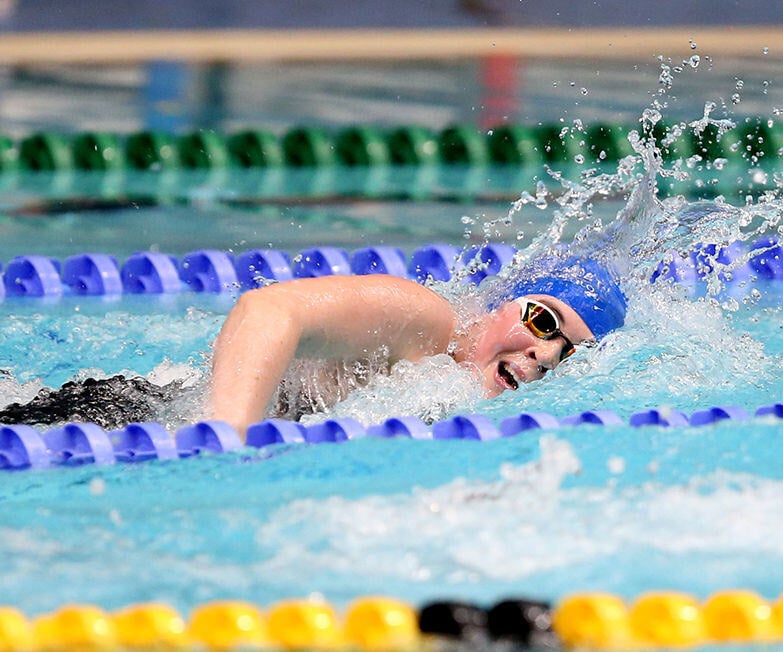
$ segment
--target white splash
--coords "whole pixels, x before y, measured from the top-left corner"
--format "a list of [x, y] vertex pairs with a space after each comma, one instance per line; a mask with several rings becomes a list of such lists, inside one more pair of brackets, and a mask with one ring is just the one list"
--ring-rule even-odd
[[294, 578], [304, 567], [313, 571], [442, 583], [518, 580], [543, 571], [562, 569], [630, 551], [658, 551], [664, 554], [783, 554], [783, 524], [779, 516], [783, 482], [719, 471], [674, 487], [650, 483], [620, 488], [613, 482], [597, 487], [565, 487], [564, 480], [580, 471], [580, 462], [569, 444], [553, 437], [541, 440], [541, 460], [520, 466], [503, 465], [500, 479], [491, 483], [458, 479], [434, 489], [417, 489], [406, 495], [365, 497], [353, 500], [341, 497], [297, 500], [280, 509], [256, 529], [256, 540], [263, 548], [276, 550], [272, 557], [258, 564], [258, 570], [275, 578]]

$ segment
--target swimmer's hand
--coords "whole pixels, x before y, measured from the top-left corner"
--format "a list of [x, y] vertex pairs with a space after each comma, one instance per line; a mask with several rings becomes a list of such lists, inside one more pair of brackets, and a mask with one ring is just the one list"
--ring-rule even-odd
[[363, 359], [380, 350], [388, 351], [389, 362], [405, 359], [414, 361], [426, 356], [445, 352], [455, 329], [456, 317], [454, 310], [446, 299], [415, 282], [388, 275], [333, 276], [284, 282], [244, 293], [230, 313], [215, 343], [210, 402], [211, 418], [226, 421], [244, 435], [248, 426], [263, 419], [269, 402], [294, 357], [354, 360]]

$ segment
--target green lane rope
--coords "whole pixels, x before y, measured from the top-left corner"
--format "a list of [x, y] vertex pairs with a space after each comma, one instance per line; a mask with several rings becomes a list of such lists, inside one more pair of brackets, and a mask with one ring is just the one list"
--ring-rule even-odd
[[[363, 167], [395, 165], [529, 165], [612, 162], [633, 153], [626, 134], [635, 126], [596, 124], [580, 129], [563, 123], [536, 126], [504, 125], [485, 131], [466, 125], [452, 125], [438, 131], [415, 125], [384, 128], [368, 125], [355, 125], [334, 130], [312, 126], [294, 127], [280, 135], [261, 129], [247, 129], [231, 134], [199, 129], [182, 136], [153, 130], [124, 135], [102, 132], [85, 132], [71, 136], [49, 131], [32, 134], [17, 141], [0, 135], [0, 174], [18, 169], [30, 171], [56, 171], [76, 169], [108, 171], [126, 169], [148, 170], [293, 167], [328, 167], [336, 165]], [[665, 160], [697, 156], [710, 160], [724, 157], [728, 161], [745, 160], [755, 164], [773, 160], [783, 151], [783, 126], [761, 118], [748, 118], [734, 129], [721, 135], [713, 124], [697, 135], [690, 129], [659, 121], [651, 133], [660, 142], [667, 134], [680, 133], [661, 147]]]

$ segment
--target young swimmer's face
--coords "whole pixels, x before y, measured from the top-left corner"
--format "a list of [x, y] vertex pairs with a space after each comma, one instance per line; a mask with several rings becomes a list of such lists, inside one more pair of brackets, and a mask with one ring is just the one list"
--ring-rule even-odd
[[[555, 368], [561, 361], [564, 349], [568, 345], [564, 337], [558, 335], [550, 339], [543, 339], [535, 335], [523, 324], [523, 302], [509, 301], [488, 316], [483, 332], [477, 338], [463, 361], [475, 365], [482, 377], [486, 397], [494, 397], [506, 390], [516, 390], [520, 384], [540, 379], [550, 370]], [[593, 334], [582, 318], [569, 306], [551, 295], [527, 295], [527, 297], [547, 306], [554, 312], [559, 323], [559, 328], [565, 338], [574, 344], [594, 340]]]

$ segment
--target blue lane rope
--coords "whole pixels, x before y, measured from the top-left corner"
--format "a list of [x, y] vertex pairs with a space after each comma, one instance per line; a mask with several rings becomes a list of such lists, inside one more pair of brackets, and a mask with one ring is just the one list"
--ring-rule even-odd
[[[476, 282], [500, 270], [514, 256], [514, 247], [493, 243], [467, 253], [449, 244], [430, 244], [415, 250], [408, 261], [400, 249], [389, 247], [366, 247], [351, 254], [335, 247], [310, 248], [292, 257], [288, 253], [274, 250], [253, 250], [237, 256], [214, 250], [200, 250], [178, 259], [158, 252], [133, 253], [120, 267], [116, 258], [105, 254], [80, 254], [61, 261], [38, 255], [16, 257], [6, 265], [1, 286], [9, 296], [53, 297], [65, 294], [99, 295], [128, 293], [209, 292], [245, 290], [263, 286], [266, 282], [339, 274], [393, 273], [423, 282], [429, 278], [447, 280], [477, 253], [484, 265], [467, 277]], [[0, 469], [42, 468], [57, 465], [105, 464], [176, 458], [231, 451], [242, 447], [238, 434], [224, 422], [205, 421], [178, 429], [173, 439], [159, 423], [135, 423], [107, 432], [94, 424], [71, 423], [42, 433], [27, 425], [0, 425]], [[272, 418], [250, 426], [246, 445], [258, 448], [279, 443], [307, 443], [340, 442], [364, 436], [488, 440], [511, 436], [533, 429], [549, 429], [587, 424], [608, 426], [625, 424], [617, 414], [603, 410], [591, 410], [560, 419], [545, 413], [526, 413], [504, 419], [498, 426], [483, 415], [459, 415], [429, 427], [416, 417], [399, 416], [366, 428], [353, 419], [336, 419], [309, 426]], [[783, 279], [783, 253], [779, 240], [766, 237], [748, 246], [736, 242], [728, 246], [701, 245], [685, 256], [675, 253], [655, 271], [650, 282], [666, 279], [693, 287], [712, 270], [712, 261], [727, 265], [750, 252], [746, 262], [732, 271], [731, 283], [753, 278]], [[628, 426], [680, 427], [705, 425], [725, 419], [741, 420], [751, 418], [748, 412], [736, 406], [718, 406], [696, 411], [689, 416], [677, 411], [648, 410], [631, 415]], [[783, 419], [783, 403], [759, 407], [753, 414]]]
[[[317, 247], [305, 249], [292, 256], [288, 252], [270, 249], [251, 250], [238, 255], [216, 250], [201, 250], [188, 253], [180, 259], [163, 253], [149, 251], [134, 253], [120, 265], [115, 257], [99, 253], [87, 253], [72, 256], [63, 261], [40, 255], [17, 256], [8, 262], [2, 274], [0, 297], [58, 297], [64, 295], [162, 294], [189, 291], [201, 293], [237, 292], [261, 287], [269, 282], [341, 274], [360, 275], [382, 273], [411, 278], [421, 282], [428, 280], [446, 281], [478, 255], [479, 265], [466, 276], [476, 283], [497, 272], [514, 256], [515, 248], [498, 242], [466, 250], [447, 244], [436, 243], [419, 247], [407, 258], [401, 249], [387, 246], [365, 247], [352, 252], [336, 247]], [[670, 280], [695, 289], [712, 270], [715, 264], [729, 265], [746, 255], [748, 260], [736, 266], [724, 280], [734, 285], [755, 277], [768, 280], [783, 280], [783, 247], [777, 238], [765, 237], [749, 245], [737, 242], [725, 246], [700, 244], [685, 256], [671, 251], [652, 276], [651, 281]]]
[[[695, 411], [689, 416], [682, 412], [652, 409], [633, 413], [626, 422], [614, 412], [606, 410], [591, 410], [561, 418], [545, 413], [523, 413], [505, 418], [497, 426], [489, 417], [479, 414], [463, 414], [429, 425], [417, 417], [409, 416], [392, 417], [381, 423], [366, 427], [351, 417], [332, 419], [310, 425], [279, 419], [266, 419], [250, 426], [247, 432], [246, 447], [261, 448], [278, 444], [309, 444], [338, 443], [365, 437], [401, 437], [420, 440], [466, 440], [489, 441], [516, 436], [529, 431], [547, 431], [587, 425], [609, 427], [699, 427], [727, 420], [738, 422], [758, 418], [783, 419], [783, 402], [758, 407], [753, 414], [738, 406], [716, 406]], [[106, 431], [92, 423], [72, 423], [42, 432], [28, 425], [0, 425], [0, 470], [40, 469], [56, 466], [106, 465], [139, 462], [155, 459], [168, 460], [235, 451], [243, 447], [237, 431], [223, 421], [202, 421], [181, 428], [171, 437], [163, 425], [153, 422], [133, 423], [116, 430]]]

